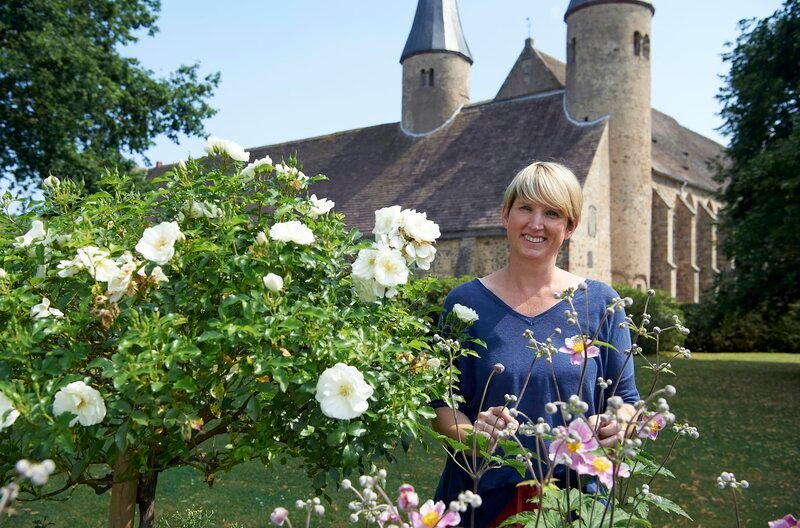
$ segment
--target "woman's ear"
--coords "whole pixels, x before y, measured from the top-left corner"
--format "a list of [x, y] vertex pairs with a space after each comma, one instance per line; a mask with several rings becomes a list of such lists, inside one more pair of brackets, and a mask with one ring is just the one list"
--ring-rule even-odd
[[502, 224], [504, 228], [508, 228], [508, 214], [509, 214], [508, 210], [504, 207], [502, 210]]
[[578, 222], [576, 220], [572, 219], [568, 219], [565, 239], [569, 239], [574, 233], [578, 226]]

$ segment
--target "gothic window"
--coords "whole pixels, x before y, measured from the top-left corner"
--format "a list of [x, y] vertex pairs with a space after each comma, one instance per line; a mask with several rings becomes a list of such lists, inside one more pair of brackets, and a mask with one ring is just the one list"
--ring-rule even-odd
[[643, 39], [642, 48], [643, 56], [647, 59], [649, 60], [650, 56], [650, 40], [649, 35], [645, 35]]
[[633, 37], [633, 47], [635, 56], [640, 56], [641, 52], [642, 44], [642, 36], [640, 32], [636, 31]]
[[429, 79], [428, 86], [433, 87], [434, 85], [434, 70], [435, 69], [431, 68], [429, 70]]

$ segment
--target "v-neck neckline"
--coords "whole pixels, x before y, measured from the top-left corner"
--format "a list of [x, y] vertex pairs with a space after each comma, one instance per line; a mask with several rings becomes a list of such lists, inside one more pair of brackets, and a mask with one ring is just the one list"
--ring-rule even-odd
[[[529, 316], [522, 313], [512, 307], [490, 289], [478, 278], [474, 279], [482, 290], [497, 304], [507, 312], [527, 322], [531, 322], [547, 315], [554, 311], [563, 305], [564, 303], [563, 299], [557, 302], [552, 306], [534, 315]], [[592, 279], [584, 279], [588, 286]]]

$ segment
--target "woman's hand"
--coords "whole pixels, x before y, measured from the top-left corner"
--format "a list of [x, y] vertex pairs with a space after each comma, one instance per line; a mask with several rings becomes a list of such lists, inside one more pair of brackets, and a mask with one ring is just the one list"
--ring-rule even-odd
[[515, 433], [519, 426], [518, 421], [512, 417], [508, 408], [504, 406], [496, 406], [479, 413], [474, 425], [475, 432], [484, 436], [490, 440], [489, 449], [490, 452], [494, 450], [496, 446], [497, 440], [504, 436], [504, 432], [510, 434]]
[[624, 421], [621, 423], [615, 419], [604, 421], [604, 415], [595, 415], [588, 417], [589, 424], [595, 432], [600, 445], [605, 448], [614, 448], [626, 438], [626, 435], [630, 434], [634, 426], [633, 417], [637, 414], [635, 408], [629, 404], [624, 404], [618, 411], [618, 416]]

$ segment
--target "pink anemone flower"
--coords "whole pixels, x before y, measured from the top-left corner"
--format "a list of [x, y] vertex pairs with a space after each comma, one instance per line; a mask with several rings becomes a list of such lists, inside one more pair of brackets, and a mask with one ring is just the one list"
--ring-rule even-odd
[[440, 501], [434, 504], [433, 500], [429, 500], [422, 505], [419, 512], [410, 512], [410, 518], [413, 528], [431, 528], [435, 527], [439, 528], [453, 526], [457, 526], [461, 520], [458, 512], [449, 512], [445, 513], [445, 506], [444, 502]]
[[630, 477], [630, 470], [627, 464], [623, 463], [619, 463], [615, 466], [607, 457], [597, 456], [588, 454], [584, 456], [585, 461], [577, 466], [576, 471], [582, 475], [592, 475], [597, 476], [601, 483], [611, 490], [615, 477]]
[[782, 518], [777, 520], [768, 522], [769, 528], [796, 528], [800, 526], [800, 522], [793, 515], [789, 514]]
[[591, 344], [591, 340], [587, 337], [581, 335], [577, 335], [570, 338], [566, 338], [563, 346], [559, 348], [559, 352], [567, 354], [570, 354], [570, 361], [572, 365], [581, 365], [585, 357], [590, 358], [599, 356], [599, 348], [596, 346]]
[[640, 426], [637, 433], [640, 438], [648, 438], [652, 440], [656, 439], [659, 433], [666, 425], [666, 420], [662, 414], [658, 413], [649, 416], [645, 422]]
[[598, 449], [599, 445], [592, 428], [580, 417], [573, 420], [568, 427], [560, 426], [556, 427], [554, 431], [557, 438], [549, 445], [549, 457], [551, 461], [555, 461], [565, 455], [570, 459], [570, 467], [574, 468], [579, 464], [584, 462], [584, 454], [592, 451]]
[[404, 484], [400, 486], [397, 502], [398, 507], [403, 511], [407, 511], [416, 507], [419, 503], [419, 498], [413, 486], [408, 484]]

